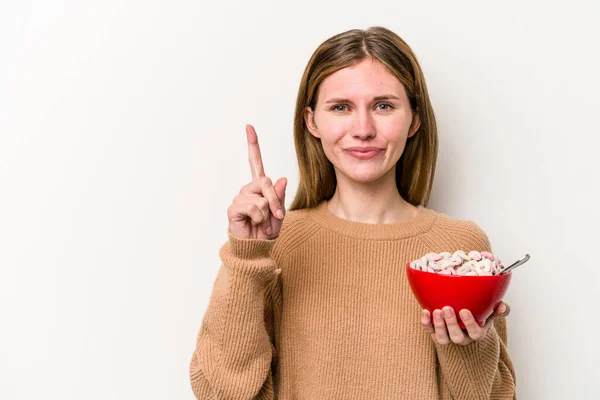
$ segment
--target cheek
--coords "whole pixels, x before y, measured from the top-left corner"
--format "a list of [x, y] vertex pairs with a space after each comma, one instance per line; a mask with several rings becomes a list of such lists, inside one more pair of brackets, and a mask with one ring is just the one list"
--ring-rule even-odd
[[332, 116], [325, 114], [317, 114], [315, 121], [322, 139], [323, 140], [329, 142], [336, 142], [342, 138], [345, 134], [351, 130], [352, 122], [350, 118], [347, 118]]
[[382, 119], [377, 122], [376, 126], [376, 130], [378, 134], [385, 137], [388, 142], [396, 142], [405, 140], [407, 136], [410, 126], [410, 121], [407, 121], [405, 118], [399, 117], [393, 118]]
[[376, 121], [376, 125], [378, 132], [390, 134], [394, 136], [402, 135], [407, 133], [409, 129], [411, 121], [409, 116], [400, 110], [396, 114], [385, 118], [377, 119]]

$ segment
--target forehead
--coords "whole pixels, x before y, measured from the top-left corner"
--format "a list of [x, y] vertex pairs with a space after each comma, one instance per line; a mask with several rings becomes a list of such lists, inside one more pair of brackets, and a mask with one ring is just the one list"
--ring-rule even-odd
[[366, 59], [354, 66], [341, 69], [324, 79], [320, 86], [319, 90], [321, 99], [326, 101], [330, 97], [342, 97], [351, 99], [353, 97], [373, 97], [386, 94], [395, 94], [402, 98], [406, 96], [404, 88], [400, 81], [382, 64], [376, 60]]

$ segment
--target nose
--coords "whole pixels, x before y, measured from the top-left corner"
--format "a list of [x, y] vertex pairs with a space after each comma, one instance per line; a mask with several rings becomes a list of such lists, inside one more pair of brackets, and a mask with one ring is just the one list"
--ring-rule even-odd
[[357, 137], [363, 140], [375, 136], [375, 127], [372, 115], [370, 114], [368, 110], [363, 110], [356, 113], [355, 118], [353, 129], [353, 137]]

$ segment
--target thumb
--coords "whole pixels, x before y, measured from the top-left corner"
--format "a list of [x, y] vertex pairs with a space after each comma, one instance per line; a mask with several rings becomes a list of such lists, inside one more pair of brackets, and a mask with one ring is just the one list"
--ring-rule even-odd
[[508, 304], [504, 302], [501, 302], [496, 309], [494, 313], [496, 316], [500, 316], [504, 317], [508, 315], [510, 312], [510, 308]]
[[285, 203], [285, 192], [287, 185], [287, 178], [283, 177], [277, 180], [274, 185], [274, 189], [284, 209], [284, 213], [286, 211], [285, 208], [286, 208]]

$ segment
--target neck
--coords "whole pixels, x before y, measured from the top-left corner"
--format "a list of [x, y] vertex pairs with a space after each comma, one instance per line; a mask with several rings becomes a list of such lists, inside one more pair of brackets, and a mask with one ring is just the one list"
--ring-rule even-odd
[[329, 211], [340, 218], [352, 221], [377, 224], [391, 224], [400, 222], [414, 218], [417, 212], [417, 207], [412, 205], [402, 198], [397, 189], [394, 176], [392, 182], [373, 182], [357, 185], [354, 181], [351, 185], [343, 179], [338, 179], [336, 190], [333, 196], [327, 203]]

